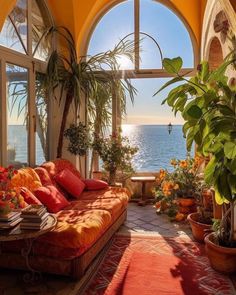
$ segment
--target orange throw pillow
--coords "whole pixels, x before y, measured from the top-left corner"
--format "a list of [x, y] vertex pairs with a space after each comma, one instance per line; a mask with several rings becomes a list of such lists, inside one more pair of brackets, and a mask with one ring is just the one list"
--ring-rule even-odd
[[84, 189], [85, 187], [85, 185], [83, 181], [82, 181], [76, 176], [68, 169], [64, 169], [54, 177], [54, 178], [58, 184], [62, 186], [69, 194], [78, 199]]
[[49, 212], [56, 213], [60, 211], [62, 209], [70, 204], [67, 200], [58, 190], [55, 186], [49, 185], [45, 187], [41, 187], [35, 190], [34, 193], [39, 200], [40, 200], [42, 204], [46, 206]]
[[20, 193], [23, 197], [25, 202], [30, 205], [33, 204], [35, 204], [42, 205], [42, 204], [30, 190], [25, 187], [21, 187], [21, 189]]
[[108, 187], [108, 183], [104, 181], [96, 179], [86, 179], [82, 181], [85, 183], [85, 189], [88, 190], [100, 190]]

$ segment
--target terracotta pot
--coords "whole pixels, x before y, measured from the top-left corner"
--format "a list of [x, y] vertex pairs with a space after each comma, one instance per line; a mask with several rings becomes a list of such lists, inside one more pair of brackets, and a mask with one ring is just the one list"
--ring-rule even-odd
[[213, 190], [212, 193], [213, 191], [213, 215], [214, 219], [221, 219], [222, 217], [222, 205], [218, 205], [216, 202], [214, 194], [215, 194]]
[[191, 198], [179, 198], [178, 201], [179, 205], [183, 207], [190, 207], [195, 205], [195, 199]]
[[189, 221], [194, 239], [199, 242], [203, 243], [204, 241], [205, 236], [208, 234], [211, 229], [212, 225], [201, 223], [198, 221], [200, 218], [200, 214], [197, 212], [196, 212], [188, 215], [187, 220]]
[[236, 248], [231, 248], [219, 246], [217, 237], [215, 233], [211, 233], [205, 237], [205, 246], [207, 255], [209, 259], [211, 265], [213, 269], [222, 273], [228, 274], [236, 272]]
[[203, 205], [205, 209], [213, 211], [213, 195], [211, 190], [205, 190], [202, 192], [203, 204]]

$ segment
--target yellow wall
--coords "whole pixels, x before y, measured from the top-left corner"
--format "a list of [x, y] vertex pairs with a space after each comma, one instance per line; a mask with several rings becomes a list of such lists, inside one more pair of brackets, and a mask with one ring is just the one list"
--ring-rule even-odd
[[[68, 28], [74, 36], [78, 47], [79, 52], [86, 38], [94, 23], [94, 21], [105, 7], [113, 1], [109, 0], [48, 0], [49, 7], [54, 18], [56, 25], [62, 25]], [[175, 8], [177, 9], [191, 28], [196, 39], [198, 46], [200, 46], [201, 34], [201, 27], [205, 6], [207, 0], [170, 0]], [[13, 7], [17, 0], [0, 0], [0, 28], [1, 28], [6, 17]]]
[[0, 0], [0, 8], [1, 6], [0, 13], [0, 29], [1, 29], [7, 16], [11, 11], [13, 8], [15, 4], [16, 0]]

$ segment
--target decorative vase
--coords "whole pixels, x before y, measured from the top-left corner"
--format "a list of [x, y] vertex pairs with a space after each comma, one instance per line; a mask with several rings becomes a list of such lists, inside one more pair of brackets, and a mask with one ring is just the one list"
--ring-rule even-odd
[[234, 248], [224, 247], [219, 245], [217, 237], [215, 233], [211, 233], [205, 237], [205, 246], [207, 255], [211, 264], [212, 268], [219, 272], [227, 274], [235, 273], [236, 271], [236, 248]]
[[200, 222], [200, 214], [197, 212], [195, 212], [188, 215], [187, 220], [189, 221], [194, 239], [199, 242], [203, 243], [204, 241], [205, 236], [208, 234], [211, 229], [212, 225], [208, 224], [205, 224]]

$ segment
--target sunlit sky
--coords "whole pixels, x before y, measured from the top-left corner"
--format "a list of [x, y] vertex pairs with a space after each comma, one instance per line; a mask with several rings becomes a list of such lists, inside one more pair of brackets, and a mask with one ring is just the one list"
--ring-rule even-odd
[[[173, 57], [180, 56], [183, 58], [185, 67], [193, 67], [193, 53], [192, 46], [189, 35], [183, 24], [174, 13], [160, 3], [150, 0], [140, 0], [140, 31], [151, 35], [158, 43], [161, 48], [164, 57]], [[130, 101], [127, 101], [127, 114], [123, 123], [130, 124], [167, 124], [170, 122], [173, 124], [182, 124], [184, 120], [179, 116], [175, 117], [168, 105], [161, 105], [162, 100], [171, 88], [155, 97], [153, 95], [168, 79], [145, 79], [136, 79], [132, 80], [132, 84], [134, 85], [138, 92], [135, 98], [134, 106]], [[88, 54], [92, 55], [98, 53], [114, 48], [114, 45], [130, 33], [134, 32], [133, 0], [128, 0], [112, 8], [100, 21], [97, 25], [94, 31], [89, 45]], [[155, 44], [150, 39], [142, 38], [141, 59], [141, 69], [160, 68], [161, 64], [160, 54]]]

